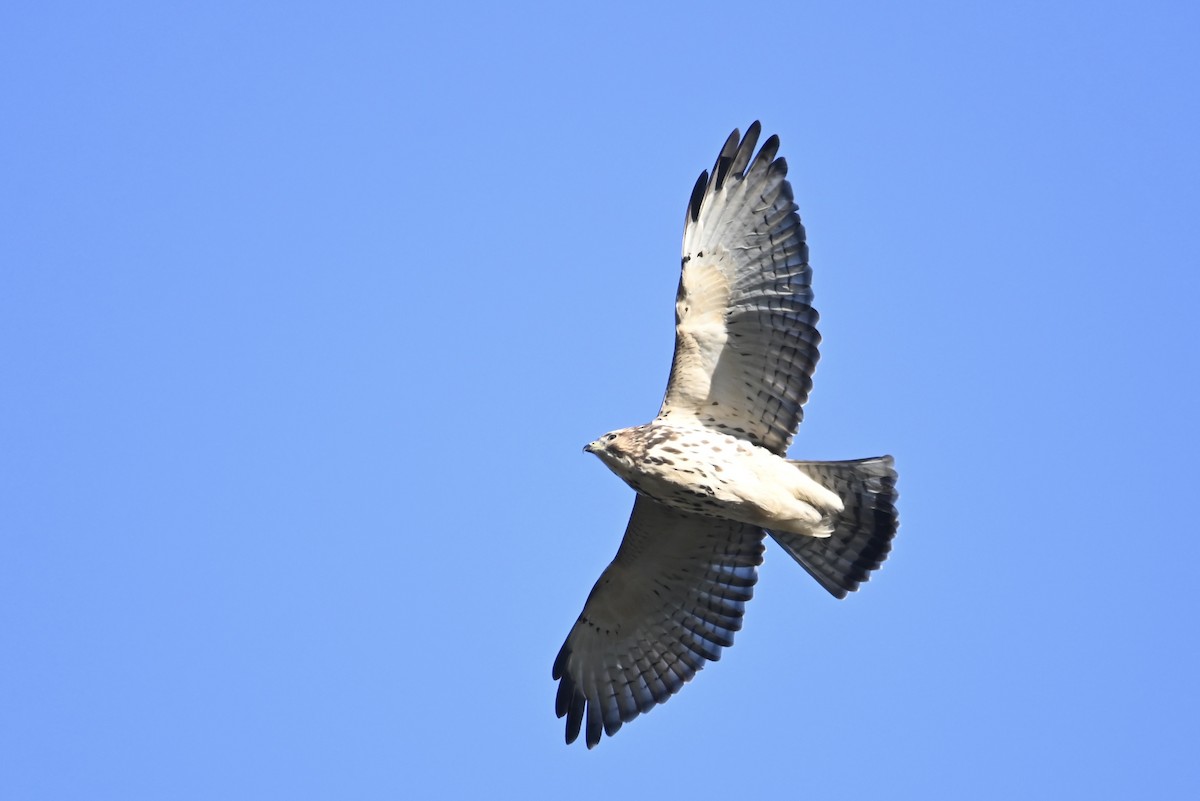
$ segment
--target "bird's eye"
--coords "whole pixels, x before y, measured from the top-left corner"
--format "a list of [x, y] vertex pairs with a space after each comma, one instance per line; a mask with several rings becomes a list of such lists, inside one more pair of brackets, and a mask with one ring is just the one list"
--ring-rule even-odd
[[615, 439], [615, 435], [610, 433], [605, 436], [605, 440], [607, 441], [611, 441]]

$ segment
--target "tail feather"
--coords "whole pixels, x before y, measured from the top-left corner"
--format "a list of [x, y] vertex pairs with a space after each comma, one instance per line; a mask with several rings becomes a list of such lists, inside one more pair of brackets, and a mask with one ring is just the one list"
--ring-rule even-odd
[[785, 532], [768, 531], [777, 543], [786, 551], [830, 593], [841, 599], [858, 588], [887, 557], [898, 526], [896, 479], [897, 475], [891, 455], [868, 459], [836, 462], [794, 461], [795, 466], [843, 499], [844, 509], [833, 521], [833, 533], [827, 539]]

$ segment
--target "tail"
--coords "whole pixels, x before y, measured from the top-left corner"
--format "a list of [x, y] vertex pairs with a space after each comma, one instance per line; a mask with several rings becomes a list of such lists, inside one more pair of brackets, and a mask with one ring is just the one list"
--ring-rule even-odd
[[886, 558], [898, 526], [896, 474], [891, 455], [869, 459], [833, 462], [797, 461], [791, 462], [820, 484], [837, 494], [844, 502], [844, 509], [833, 521], [833, 533], [827, 539], [784, 532], [769, 531], [774, 540], [827, 590], [836, 597], [843, 598], [869, 578], [869, 574], [878, 568]]

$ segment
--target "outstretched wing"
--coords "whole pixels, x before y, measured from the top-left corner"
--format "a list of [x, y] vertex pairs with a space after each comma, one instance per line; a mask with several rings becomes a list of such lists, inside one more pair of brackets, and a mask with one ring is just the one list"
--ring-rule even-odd
[[804, 232], [786, 175], [786, 160], [776, 157], [780, 140], [772, 135], [751, 159], [761, 128], [755, 121], [742, 139], [734, 129], [719, 155], [712, 173], [701, 173], [688, 206], [682, 253], [682, 273], [676, 300], [676, 345], [669, 383], [659, 415], [660, 421], [695, 423], [746, 439], [783, 456], [802, 417], [818, 355], [817, 313], [812, 307], [811, 275]]
[[553, 677], [560, 681], [556, 702], [557, 716], [566, 716], [566, 742], [575, 741], [586, 718], [586, 742], [589, 749], [599, 742], [602, 731], [611, 736], [626, 722], [666, 700], [709, 661], [716, 661], [741, 627], [745, 602], [750, 599], [762, 559], [764, 531], [750, 525], [680, 512], [638, 494], [620, 549], [592, 590], [581, 613], [554, 662]]

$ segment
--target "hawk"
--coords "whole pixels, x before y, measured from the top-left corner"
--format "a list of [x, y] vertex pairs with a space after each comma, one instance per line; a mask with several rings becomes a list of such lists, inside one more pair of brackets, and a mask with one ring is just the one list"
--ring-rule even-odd
[[893, 457], [831, 462], [790, 460], [785, 456], [809, 394], [820, 343], [805, 236], [775, 135], [754, 152], [762, 128], [756, 120], [742, 138], [735, 128], [723, 146], [711, 172], [701, 172], [687, 207], [676, 309], [675, 351], [665, 396], [657, 417], [650, 423], [605, 434], [585, 447], [636, 491], [632, 513], [616, 556], [597, 581], [553, 665], [557, 717], [566, 717], [566, 743], [574, 742], [583, 728], [588, 749], [640, 714], [665, 701], [732, 643], [752, 594], [768, 534], [837, 599], [856, 589], [886, 558], [898, 525]]

